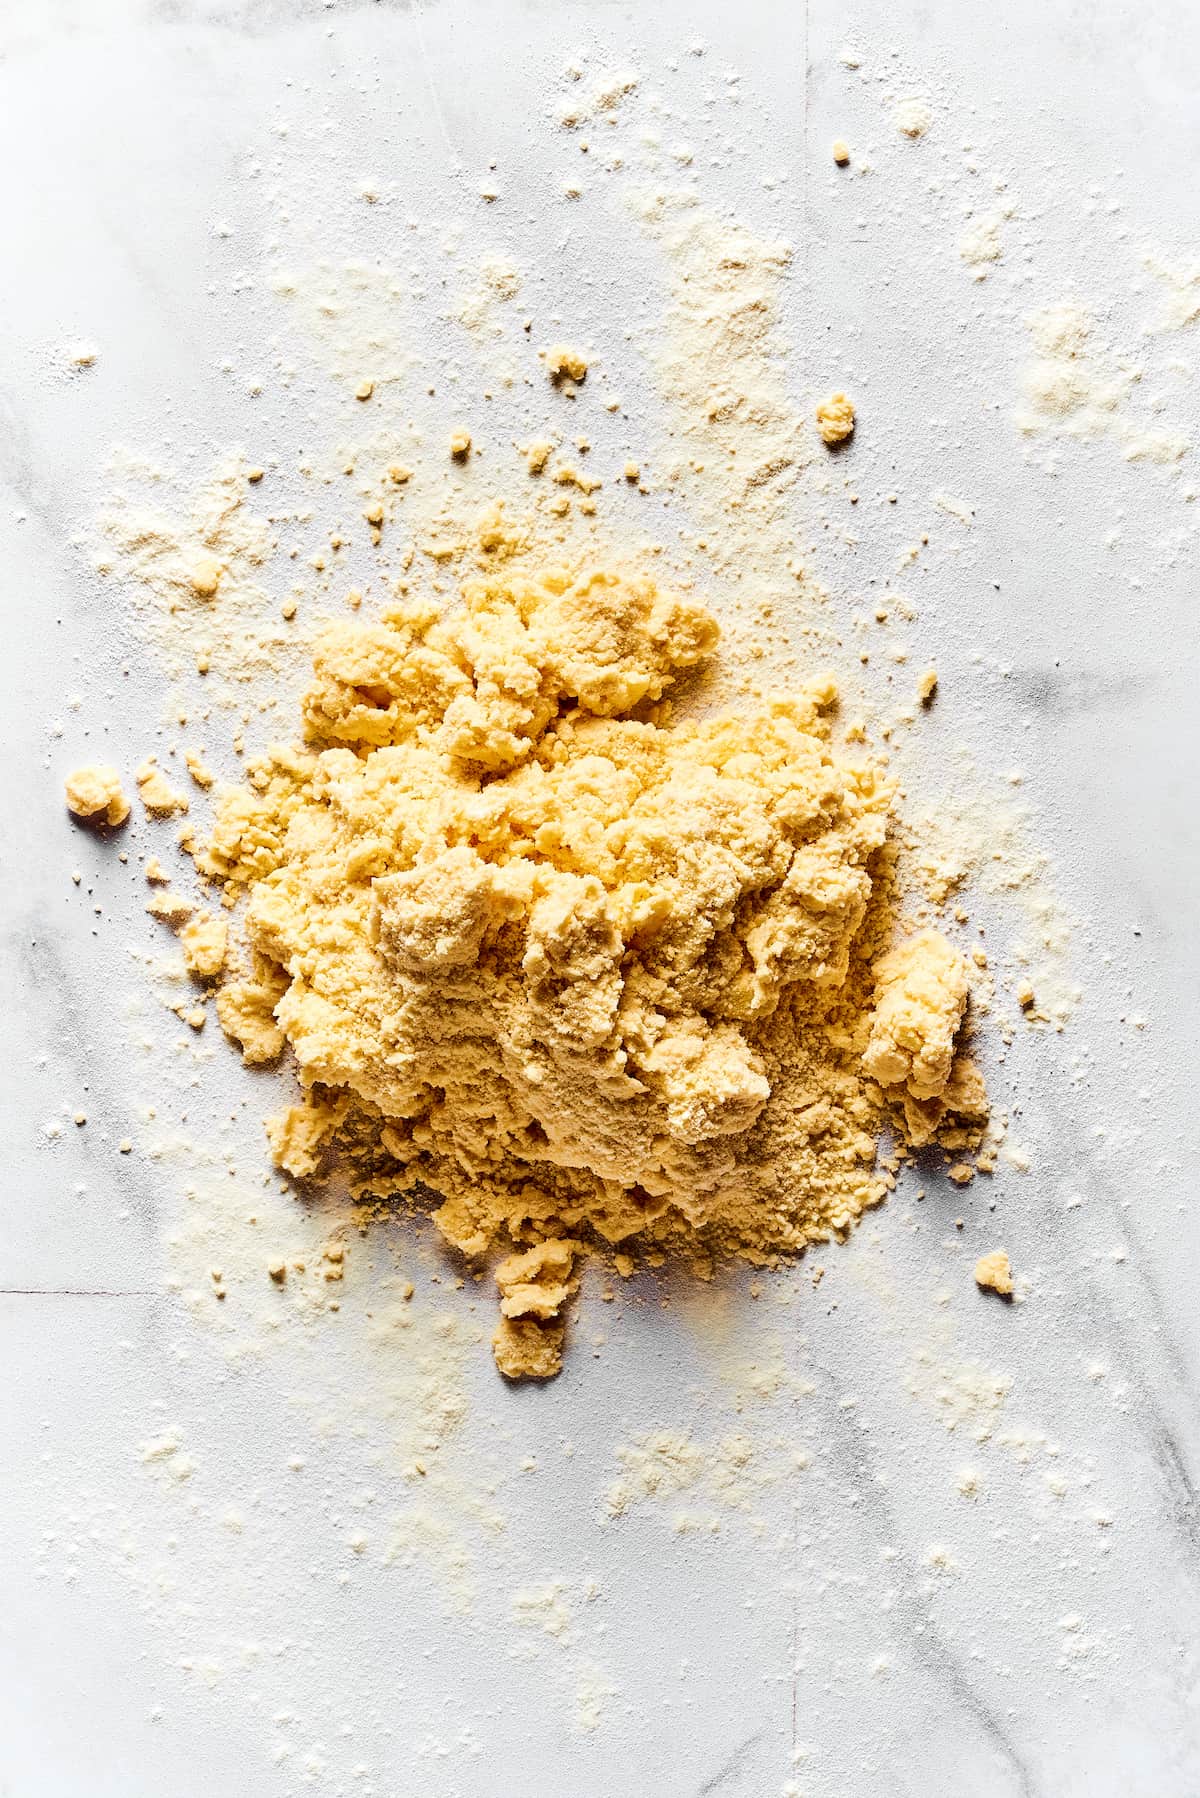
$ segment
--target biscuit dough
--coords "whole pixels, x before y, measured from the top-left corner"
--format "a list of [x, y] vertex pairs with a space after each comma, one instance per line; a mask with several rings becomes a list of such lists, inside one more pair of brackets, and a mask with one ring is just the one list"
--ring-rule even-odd
[[990, 1290], [1005, 1298], [1011, 1298], [1014, 1291], [1009, 1258], [1005, 1250], [995, 1250], [979, 1258], [974, 1268], [974, 1278], [981, 1290]]
[[121, 789], [120, 778], [116, 769], [106, 764], [89, 764], [73, 770], [65, 779], [65, 794], [67, 806], [73, 815], [87, 819], [96, 818], [110, 826], [119, 826], [129, 818], [130, 806]]
[[835, 392], [817, 406], [815, 415], [819, 433], [823, 442], [830, 447], [835, 447], [846, 441], [852, 436], [855, 426], [855, 407], [844, 392]]
[[891, 1183], [875, 1164], [879, 1131], [891, 1124], [903, 1140], [976, 1144], [987, 1112], [980, 1079], [956, 1050], [968, 992], [964, 957], [933, 930], [893, 948], [891, 784], [877, 763], [835, 758], [829, 740], [837, 688], [826, 677], [742, 715], [672, 723], [660, 701], [673, 682], [714, 654], [718, 627], [704, 606], [623, 574], [548, 572], [468, 583], [456, 615], [414, 606], [329, 628], [316, 647], [302, 746], [276, 749], [252, 769], [249, 787], [226, 792], [197, 865], [233, 899], [241, 895], [254, 975], [234, 974], [217, 999], [222, 1024], [254, 1061], [291, 1045], [305, 1097], [268, 1124], [276, 1162], [296, 1178], [320, 1176], [337, 1152], [365, 1194], [437, 1193], [440, 1230], [468, 1258], [502, 1250], [497, 1362], [509, 1376], [557, 1371], [563, 1307], [585, 1250], [641, 1248], [652, 1261], [683, 1252], [703, 1271], [722, 1254], [764, 1262], [844, 1231]]

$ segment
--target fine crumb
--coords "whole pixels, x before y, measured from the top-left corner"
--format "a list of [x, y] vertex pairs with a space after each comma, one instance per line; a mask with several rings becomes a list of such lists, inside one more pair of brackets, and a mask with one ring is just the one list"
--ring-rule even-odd
[[855, 407], [844, 392], [835, 392], [816, 407], [816, 419], [820, 437], [827, 446], [834, 447], [848, 440], [855, 430]]
[[224, 571], [223, 565], [217, 558], [207, 555], [199, 555], [193, 562], [190, 572], [190, 585], [194, 594], [201, 599], [209, 600], [215, 597], [218, 591]]
[[194, 903], [183, 894], [169, 890], [160, 894], [156, 893], [147, 901], [145, 909], [149, 914], [172, 928], [177, 928], [184, 924], [196, 909]]
[[179, 937], [188, 971], [201, 979], [212, 980], [221, 972], [226, 959], [228, 939], [228, 927], [225, 921], [206, 912], [200, 912], [180, 930]]
[[82, 819], [94, 819], [113, 827], [123, 824], [129, 818], [130, 806], [122, 790], [118, 771], [108, 764], [90, 764], [77, 768], [67, 775], [65, 782], [66, 805], [72, 814]]
[[974, 1269], [974, 1278], [980, 1289], [992, 1291], [1005, 1298], [1011, 1297], [1014, 1291], [1009, 1258], [1004, 1250], [996, 1250], [979, 1258]]
[[588, 374], [589, 362], [583, 352], [564, 344], [559, 344], [545, 350], [544, 354], [547, 371], [551, 379], [557, 382], [565, 379], [577, 383], [582, 383]]
[[202, 789], [207, 790], [213, 786], [216, 778], [205, 762], [201, 750], [189, 748], [184, 751], [184, 759], [187, 770], [194, 783]]
[[918, 697], [921, 704], [928, 706], [931, 702], [936, 692], [938, 685], [938, 674], [936, 668], [930, 667], [923, 672], [918, 681]]
[[453, 460], [465, 461], [470, 454], [472, 446], [471, 434], [464, 429], [457, 429], [451, 435], [449, 441], [449, 451]]
[[148, 815], [154, 818], [165, 818], [178, 814], [186, 814], [189, 809], [189, 801], [186, 795], [172, 788], [151, 755], [136, 771], [135, 778], [144, 807]]
[[837, 166], [844, 167], [850, 162], [850, 148], [844, 139], [839, 138], [834, 140], [831, 149], [832, 158]]

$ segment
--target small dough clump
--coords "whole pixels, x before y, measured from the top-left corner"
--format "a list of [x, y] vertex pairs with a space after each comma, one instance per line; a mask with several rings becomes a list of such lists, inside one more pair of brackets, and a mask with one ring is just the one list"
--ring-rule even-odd
[[1012, 1298], [1014, 1290], [1009, 1259], [1006, 1251], [996, 1250], [979, 1258], [974, 1268], [974, 1278], [981, 1290], [990, 1290], [1005, 1298]]
[[820, 436], [827, 446], [834, 447], [848, 440], [855, 430], [855, 408], [845, 393], [839, 391], [832, 394], [816, 407], [816, 420]]
[[964, 958], [931, 930], [894, 949], [892, 785], [877, 763], [837, 758], [831, 746], [836, 687], [826, 676], [746, 713], [666, 723], [658, 705], [674, 682], [714, 654], [718, 627], [704, 606], [622, 573], [590, 568], [467, 582], [460, 612], [396, 606], [375, 622], [335, 622], [317, 642], [300, 746], [276, 748], [250, 768], [247, 787], [225, 793], [197, 867], [243, 908], [253, 973], [233, 972], [217, 998], [220, 1022], [252, 1061], [292, 1048], [304, 1094], [267, 1126], [277, 1165], [302, 1180], [342, 1166], [364, 1196], [441, 1195], [434, 1221], [464, 1256], [500, 1254], [497, 1364], [509, 1377], [547, 1377], [559, 1367], [563, 1315], [584, 1253], [682, 1255], [703, 1271], [724, 1255], [765, 1263], [845, 1231], [891, 1184], [875, 1157], [885, 1127], [907, 1143], [943, 1135], [958, 1151], [979, 1144], [987, 1108], [978, 1076], [955, 1050], [968, 993]]
[[965, 959], [943, 936], [928, 929], [904, 941], [876, 966], [877, 998], [868, 1047], [862, 1062], [867, 1073], [886, 1087], [904, 1086], [915, 1100], [935, 1098], [945, 1090], [954, 1055], [955, 1042], [967, 1000], [968, 980]]
[[75, 769], [65, 778], [66, 805], [73, 815], [86, 819], [97, 819], [110, 826], [119, 826], [129, 818], [130, 806], [122, 790], [117, 769], [105, 764], [90, 764]]
[[201, 911], [180, 929], [179, 938], [187, 970], [201, 980], [213, 980], [219, 975], [225, 963], [228, 943], [228, 927], [226, 921]]
[[186, 814], [189, 809], [189, 801], [186, 795], [173, 789], [151, 756], [136, 770], [135, 778], [143, 804], [148, 815], [157, 818], [166, 818], [179, 813]]
[[582, 383], [588, 374], [589, 366], [588, 360], [582, 352], [565, 344], [558, 344], [545, 351], [546, 368], [552, 380], [559, 381], [567, 379], [575, 383]]

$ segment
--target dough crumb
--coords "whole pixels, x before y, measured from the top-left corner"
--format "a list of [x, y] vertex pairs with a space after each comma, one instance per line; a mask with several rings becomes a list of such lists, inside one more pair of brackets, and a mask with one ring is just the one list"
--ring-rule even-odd
[[564, 1330], [561, 1324], [542, 1324], [529, 1319], [515, 1320], [502, 1316], [492, 1338], [493, 1354], [500, 1374], [512, 1380], [528, 1379], [547, 1380], [557, 1375], [561, 1368]]
[[469, 457], [472, 447], [472, 439], [470, 433], [463, 429], [457, 429], [451, 435], [449, 441], [449, 449], [452, 459], [459, 461], [464, 461]]
[[88, 764], [75, 769], [67, 775], [65, 782], [66, 805], [73, 815], [82, 819], [98, 819], [104, 824], [114, 827], [122, 824], [129, 818], [130, 806], [122, 790], [118, 771], [108, 764]]
[[151, 756], [136, 770], [135, 777], [144, 808], [149, 816], [156, 818], [166, 818], [176, 814], [186, 814], [189, 809], [188, 797], [172, 788]]
[[185, 925], [179, 933], [185, 964], [189, 972], [201, 979], [209, 980], [217, 978], [225, 963], [228, 941], [228, 927], [225, 921], [206, 912], [201, 912]]
[[927, 706], [931, 703], [938, 686], [938, 673], [936, 668], [930, 667], [923, 672], [918, 681], [918, 697], [921, 704]]
[[877, 997], [867, 1050], [862, 1059], [866, 1072], [884, 1086], [904, 1086], [915, 1101], [935, 1099], [943, 1093], [950, 1075], [956, 1038], [967, 1000], [968, 984], [966, 964], [962, 955], [936, 931], [925, 930], [907, 939], [881, 960], [876, 969]]
[[287, 987], [287, 978], [264, 957], [256, 957], [256, 970], [251, 976], [227, 980], [217, 994], [217, 1013], [223, 1032], [241, 1048], [244, 1061], [249, 1065], [261, 1065], [279, 1058], [285, 1043], [284, 1032], [275, 1020], [274, 1009]]
[[191, 568], [190, 581], [192, 590], [197, 597], [207, 600], [214, 598], [218, 591], [224, 570], [222, 563], [215, 557], [202, 555], [195, 560]]
[[184, 759], [187, 770], [194, 783], [203, 790], [208, 790], [213, 786], [216, 778], [203, 759], [203, 754], [199, 749], [189, 748], [184, 751]]
[[161, 894], [155, 894], [147, 901], [145, 909], [152, 916], [172, 928], [178, 928], [190, 918], [196, 909], [194, 903], [185, 896], [172, 890]]
[[837, 166], [844, 167], [850, 162], [850, 149], [845, 140], [839, 138], [834, 140], [831, 149], [832, 158]]
[[1004, 1250], [996, 1250], [979, 1258], [975, 1265], [974, 1276], [976, 1283], [981, 1290], [988, 1290], [1006, 1298], [1012, 1297], [1014, 1291], [1009, 1258]]
[[855, 430], [855, 407], [844, 392], [835, 392], [816, 407], [816, 419], [819, 433], [823, 442], [830, 447], [834, 447], [848, 440]]
[[582, 352], [564, 344], [557, 344], [544, 352], [547, 371], [553, 381], [560, 382], [565, 379], [575, 383], [583, 383], [589, 371], [589, 362]]
[[553, 442], [548, 439], [539, 439], [528, 444], [523, 451], [530, 474], [539, 474], [544, 471], [554, 448]]

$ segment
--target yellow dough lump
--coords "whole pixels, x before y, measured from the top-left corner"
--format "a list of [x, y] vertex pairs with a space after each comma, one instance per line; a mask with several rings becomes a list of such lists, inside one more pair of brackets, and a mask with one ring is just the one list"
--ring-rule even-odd
[[968, 990], [960, 953], [931, 930], [893, 948], [891, 785], [876, 763], [834, 757], [828, 719], [838, 695], [827, 678], [742, 715], [670, 724], [657, 703], [678, 676], [714, 654], [718, 627], [700, 604], [606, 571], [550, 573], [469, 583], [455, 615], [416, 606], [329, 628], [316, 648], [302, 747], [277, 748], [252, 769], [249, 787], [226, 792], [199, 868], [245, 901], [244, 926], [254, 970], [232, 969], [217, 1003], [223, 1025], [257, 1061], [290, 1044], [305, 1096], [268, 1125], [277, 1163], [297, 1178], [320, 1176], [335, 1153], [367, 1194], [435, 1193], [443, 1234], [469, 1258], [500, 1251], [497, 1361], [506, 1374], [546, 1376], [558, 1368], [562, 1312], [585, 1250], [640, 1247], [652, 1262], [680, 1252], [703, 1270], [723, 1254], [764, 1262], [845, 1230], [891, 1181], [875, 1164], [879, 1132], [891, 1124], [902, 1139], [976, 1146], [987, 1111], [980, 1080], [956, 1047]]
[[122, 824], [129, 818], [130, 806], [122, 791], [118, 771], [106, 764], [89, 764], [73, 770], [65, 779], [65, 794], [67, 806], [73, 815], [86, 819], [96, 818], [112, 827]]
[[850, 438], [855, 428], [855, 407], [844, 392], [835, 392], [816, 407], [816, 421], [822, 441], [829, 447], [836, 447]]

